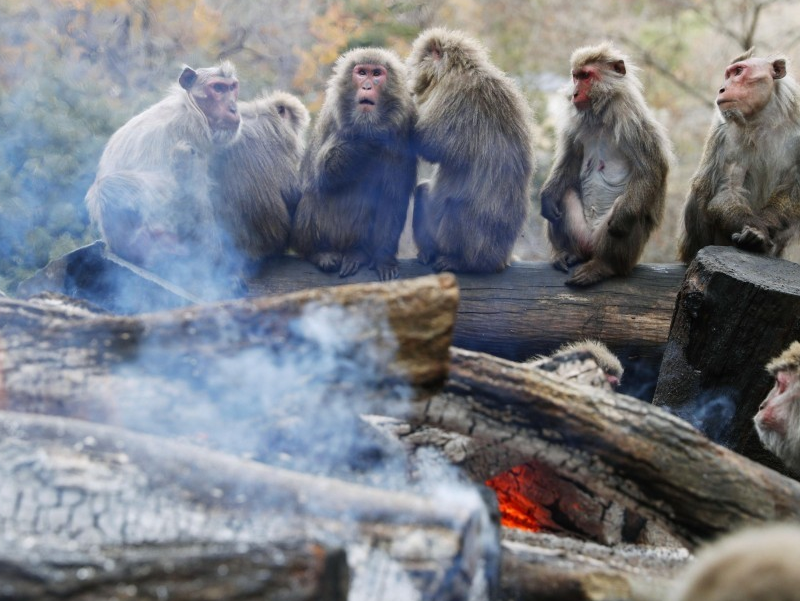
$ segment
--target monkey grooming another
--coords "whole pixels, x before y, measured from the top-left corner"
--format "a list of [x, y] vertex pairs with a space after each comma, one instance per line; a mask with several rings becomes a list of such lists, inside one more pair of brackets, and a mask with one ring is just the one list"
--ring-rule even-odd
[[416, 158], [410, 145], [415, 119], [415, 110], [407, 87], [405, 67], [392, 51], [376, 48], [361, 48], [349, 51], [338, 59], [328, 86], [324, 103], [314, 128], [302, 165], [302, 194], [296, 212], [291, 237], [291, 247], [324, 271], [338, 271], [341, 278], [354, 274], [365, 264], [376, 271], [381, 281], [398, 277], [397, 251], [416, 177]]
[[774, 386], [761, 404], [754, 418], [754, 423], [758, 436], [764, 447], [781, 459], [788, 468], [797, 474], [800, 474], [800, 342], [793, 342], [782, 354], [768, 363], [766, 369], [775, 379]]
[[706, 140], [701, 162], [693, 177], [685, 205], [678, 254], [681, 261], [688, 262], [706, 245], [734, 245], [745, 250], [780, 257], [789, 242], [797, 235], [800, 222], [800, 88], [794, 78], [787, 74], [785, 57], [757, 58], [751, 50], [734, 60], [725, 71], [724, 82], [717, 95], [718, 114]]
[[648, 239], [661, 222], [665, 209], [666, 183], [671, 157], [670, 145], [663, 127], [656, 121], [643, 97], [641, 84], [629, 59], [608, 42], [597, 46], [578, 48], [571, 57], [572, 87], [568, 112], [559, 132], [553, 166], [541, 193], [541, 212], [548, 222], [548, 236], [553, 249], [553, 267], [566, 272], [577, 263], [582, 263], [567, 281], [568, 285], [587, 286], [616, 275], [627, 275], [638, 262]]
[[237, 106], [238, 83], [232, 63], [225, 62], [217, 67], [194, 69], [185, 67], [177, 84], [164, 99], [131, 119], [111, 136], [100, 159], [95, 181], [87, 192], [86, 201], [90, 216], [110, 250], [128, 261], [163, 274], [169, 267], [203, 259], [212, 263], [219, 257], [220, 241], [214, 218], [210, 195], [211, 182], [209, 164], [212, 154], [232, 143], [239, 134], [240, 118]]
[[515, 83], [492, 64], [483, 45], [459, 32], [436, 28], [422, 32], [413, 45], [408, 61], [412, 89], [419, 113], [415, 135], [415, 147], [421, 157], [436, 166], [431, 180], [417, 185], [414, 198], [413, 232], [420, 262], [433, 265], [435, 271], [488, 273], [501, 271], [508, 266], [513, 247], [526, 222], [534, 170], [532, 119], [528, 105]]
[[300, 165], [305, 145], [304, 136], [310, 121], [309, 112], [298, 98], [285, 92], [276, 91], [249, 102], [240, 102], [241, 133], [236, 142], [218, 152], [213, 162], [213, 176], [218, 185], [214, 193], [214, 209], [223, 237], [223, 243], [231, 257], [232, 263], [243, 263], [256, 267], [263, 258], [282, 254], [288, 246], [292, 219], [300, 194]]

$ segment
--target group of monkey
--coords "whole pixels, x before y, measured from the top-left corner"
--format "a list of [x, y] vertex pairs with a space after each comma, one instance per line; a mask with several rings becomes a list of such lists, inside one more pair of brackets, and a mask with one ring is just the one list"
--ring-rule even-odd
[[[419, 34], [405, 63], [392, 50], [360, 47], [341, 55], [329, 80], [325, 100], [308, 141], [309, 113], [297, 97], [279, 91], [249, 102], [238, 102], [238, 81], [231, 63], [196, 70], [186, 67], [169, 95], [122, 126], [108, 141], [86, 199], [90, 215], [112, 253], [154, 271], [193, 260], [240, 265], [293, 250], [322, 269], [349, 276], [366, 264], [383, 280], [398, 277], [398, 244], [413, 196], [413, 235], [420, 261], [439, 271], [484, 273], [504, 270], [527, 220], [535, 168], [533, 116], [517, 85], [493, 65], [483, 45], [460, 32], [435, 27]], [[639, 260], [647, 240], [663, 219], [671, 151], [668, 136], [645, 102], [635, 67], [610, 43], [577, 49], [571, 57], [572, 90], [560, 126], [553, 165], [540, 195], [556, 269], [574, 271], [566, 283], [582, 287], [631, 270]], [[688, 262], [706, 244], [726, 244], [779, 257], [800, 223], [800, 190], [797, 172], [800, 147], [800, 93], [782, 58], [755, 58], [750, 52], [732, 61], [717, 99], [719, 111], [686, 202], [678, 258]], [[429, 179], [417, 182], [419, 158], [432, 166]]]

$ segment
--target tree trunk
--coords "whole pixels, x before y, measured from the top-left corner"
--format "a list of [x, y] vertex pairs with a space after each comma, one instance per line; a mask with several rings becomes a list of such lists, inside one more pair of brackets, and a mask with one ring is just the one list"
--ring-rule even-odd
[[781, 470], [781, 463], [763, 448], [752, 425], [752, 418], [773, 384], [764, 366], [800, 336], [800, 264], [744, 252], [731, 247], [708, 247], [701, 250], [687, 271], [685, 282], [678, 295], [667, 346], [653, 403], [667, 407], [706, 433], [710, 438], [762, 463]]
[[545, 463], [562, 477], [575, 482], [601, 499], [611, 500], [656, 523], [685, 544], [694, 545], [745, 524], [800, 517], [800, 484], [708, 440], [684, 421], [659, 408], [622, 395], [568, 383], [540, 370], [522, 368], [517, 364], [479, 353], [453, 349], [450, 374], [445, 395], [438, 395], [420, 407], [419, 422], [489, 441], [500, 441], [529, 460]]

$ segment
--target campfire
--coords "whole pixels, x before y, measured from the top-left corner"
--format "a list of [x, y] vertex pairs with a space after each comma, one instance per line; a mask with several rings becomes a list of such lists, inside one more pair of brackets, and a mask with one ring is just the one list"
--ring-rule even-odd
[[[0, 538], [1, 599], [312, 599], [634, 599], [644, 591], [658, 599], [699, 544], [740, 524], [800, 517], [800, 484], [717, 444], [669, 411], [626, 395], [587, 385], [574, 377], [459, 346], [475, 323], [460, 317], [476, 298], [469, 279], [444, 274], [385, 283], [319, 287], [248, 298], [120, 317], [63, 296], [0, 300], [2, 355]], [[572, 367], [588, 375], [600, 369], [588, 357], [576, 356]]]

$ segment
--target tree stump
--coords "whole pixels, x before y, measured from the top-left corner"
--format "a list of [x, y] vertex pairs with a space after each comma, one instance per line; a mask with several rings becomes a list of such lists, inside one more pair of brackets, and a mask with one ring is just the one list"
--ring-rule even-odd
[[782, 352], [792, 341], [800, 339], [800, 265], [787, 261], [744, 252], [732, 247], [708, 247], [700, 251], [686, 273], [685, 281], [678, 294], [669, 336], [654, 397], [654, 404], [668, 408], [696, 426], [717, 442], [771, 467], [781, 468], [780, 462], [763, 448], [752, 425], [752, 418], [772, 385], [765, 366], [768, 361]]

